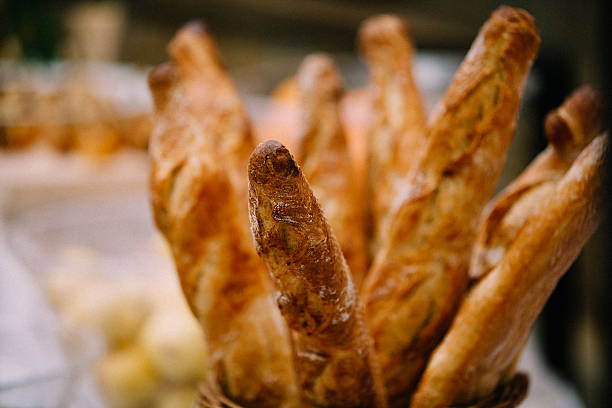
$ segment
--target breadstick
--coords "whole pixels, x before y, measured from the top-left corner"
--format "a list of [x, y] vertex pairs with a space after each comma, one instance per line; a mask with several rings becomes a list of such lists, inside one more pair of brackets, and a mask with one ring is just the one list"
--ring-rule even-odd
[[601, 95], [591, 87], [584, 86], [567, 98], [563, 105], [548, 115], [545, 124], [545, 132], [550, 144], [515, 181], [508, 186], [493, 200], [489, 203], [484, 211], [472, 257], [470, 269], [470, 278], [475, 279], [481, 277], [496, 266], [505, 254], [507, 249], [532, 213], [538, 210], [551, 198], [557, 183], [571, 165], [582, 149], [600, 132], [601, 118]]
[[480, 31], [472, 47], [458, 71], [449, 90], [431, 119], [425, 145], [409, 174], [406, 187], [394, 206], [389, 236], [378, 253], [364, 284], [362, 297], [366, 303], [366, 311], [390, 400], [401, 403], [411, 391], [431, 352], [447, 329], [466, 286], [471, 248], [475, 238], [478, 216], [491, 196], [503, 166], [505, 155], [513, 134], [525, 78], [540, 45], [533, 18], [525, 11], [502, 7], [493, 13]]
[[253, 116], [254, 134], [256, 142], [260, 143], [272, 139], [279, 141], [293, 151], [298, 151], [298, 137], [300, 113], [299, 104], [299, 97], [295, 75], [283, 80], [271, 93], [260, 115]]
[[355, 286], [359, 288], [366, 269], [366, 247], [362, 201], [359, 196], [359, 191], [355, 182], [355, 176], [339, 114], [339, 103], [342, 92], [342, 81], [336, 70], [334, 63], [327, 55], [317, 54], [306, 58], [300, 66], [297, 77], [300, 98], [301, 114], [299, 137], [299, 160], [303, 172], [315, 195], [320, 201], [323, 211], [337, 238], [352, 275]]
[[[299, 152], [298, 138], [300, 115], [300, 101], [296, 77], [291, 77], [282, 81], [271, 94], [267, 106], [262, 115], [254, 118], [255, 136], [256, 141], [261, 142], [272, 139], [279, 141], [291, 151]], [[370, 121], [370, 96], [365, 86], [347, 91], [342, 95], [340, 102], [340, 116], [346, 139], [349, 153], [356, 176], [361, 197], [365, 197], [367, 173], [367, 141]]]
[[263, 264], [254, 251], [248, 228], [246, 205], [242, 206], [241, 191], [246, 188], [237, 182], [243, 147], [237, 144], [249, 144], [248, 126], [238, 95], [217, 62], [211, 40], [202, 27], [191, 24], [179, 31], [169, 47], [173, 63], [154, 70], [148, 78], [156, 106], [155, 127], [150, 146], [151, 168], [151, 197], [156, 224], [169, 242], [185, 297], [204, 330], [211, 353], [213, 375], [225, 394], [242, 405], [257, 407], [297, 406], [297, 391], [287, 329], [270, 295]]
[[368, 172], [368, 195], [372, 201], [371, 208], [371, 223], [373, 238], [372, 251], [378, 248], [381, 237], [385, 235], [384, 225], [394, 197], [398, 195], [402, 184], [425, 138], [425, 117], [420, 96], [412, 74], [413, 55], [414, 51], [407, 24], [398, 17], [390, 15], [381, 15], [367, 20], [363, 23], [359, 33], [360, 48], [368, 64], [371, 80], [372, 106], [373, 112], [369, 143]]
[[386, 406], [369, 335], [363, 315], [363, 309], [338, 243], [301, 171], [287, 149], [275, 140], [259, 144], [252, 154], [249, 163], [249, 205], [252, 231], [258, 253], [264, 260], [277, 290], [277, 304], [290, 329], [297, 375], [306, 402], [321, 407], [379, 407]]
[[[205, 26], [198, 22], [193, 22], [186, 25], [170, 42], [168, 51], [185, 83], [184, 91], [191, 101], [190, 107], [195, 115], [201, 116], [201, 122], [215, 121], [207, 126], [216, 127], [219, 137], [214, 141], [219, 159], [223, 161], [233, 184], [238, 190], [239, 197], [247, 197], [246, 167], [250, 153], [255, 146], [245, 110], [240, 96], [233, 83], [225, 72], [213, 38], [206, 30]], [[244, 214], [248, 211], [244, 203]]]
[[294, 76], [283, 79], [280, 84], [277, 85], [270, 95], [272, 99], [278, 102], [285, 102], [291, 104], [296, 104], [299, 99], [299, 91], [297, 82], [297, 78]]
[[444, 407], [473, 402], [491, 393], [499, 385], [509, 380], [513, 373], [515, 360], [526, 342], [533, 323], [561, 277], [578, 255], [581, 249], [596, 228], [603, 213], [601, 192], [607, 136], [598, 136], [583, 151], [557, 185], [549, 202], [533, 214], [518, 233], [501, 261], [471, 289], [461, 306], [448, 333], [433, 354], [410, 407]]

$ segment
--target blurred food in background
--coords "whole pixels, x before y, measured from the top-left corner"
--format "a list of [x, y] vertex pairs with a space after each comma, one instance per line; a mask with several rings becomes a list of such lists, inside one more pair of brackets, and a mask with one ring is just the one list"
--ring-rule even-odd
[[122, 147], [146, 149], [151, 126], [150, 111], [150, 99], [144, 85], [144, 71], [132, 67], [99, 63], [89, 63], [57, 62], [49, 65], [20, 63], [6, 60], [0, 63], [0, 148], [22, 148], [36, 144], [47, 144], [60, 151], [76, 150], [91, 155], [102, 155], [111, 153]]
[[[64, 351], [65, 367], [49, 375], [66, 380], [54, 383], [46, 388], [58, 394], [65, 403], [59, 406], [118, 407], [189, 407], [195, 396], [196, 384], [206, 380], [208, 369], [205, 342], [200, 328], [184, 301], [180, 287], [170, 265], [169, 255], [164, 242], [152, 229], [146, 203], [146, 196], [140, 182], [130, 181], [130, 177], [104, 185], [90, 184], [95, 176], [88, 175], [79, 180], [48, 186], [21, 185], [5, 191], [1, 228], [7, 242], [0, 242], [0, 258], [12, 257], [41, 287], [45, 296], [40, 307], [55, 311], [58, 319], [49, 321], [59, 335]], [[5, 384], [0, 389], [0, 404], [12, 402], [12, 406], [31, 407], [22, 396], [13, 397], [14, 391], [5, 391]], [[13, 347], [22, 339], [8, 334], [3, 340], [8, 347]], [[29, 391], [34, 401], [41, 401], [48, 391]], [[80, 348], [84, 351], [73, 356], [71, 348]], [[17, 296], [25, 294], [16, 286]], [[40, 344], [41, 349], [47, 350], [50, 345]]]
[[[38, 1], [25, 4], [10, 1], [3, 12], [7, 13], [9, 34], [5, 40], [0, 65], [0, 148], [21, 148], [41, 143], [49, 145], [61, 151], [75, 150], [92, 155], [103, 155], [111, 153], [122, 147], [146, 149], [151, 126], [150, 119], [150, 98], [144, 84], [145, 70], [132, 66], [112, 63], [118, 59], [125, 32], [126, 9], [122, 3], [112, 1], [80, 2], [64, 7], [61, 15], [54, 4]], [[24, 55], [37, 57], [35, 62], [19, 61]]]
[[67, 326], [82, 330], [92, 330], [104, 339], [105, 351], [95, 364], [94, 371], [102, 393], [111, 407], [165, 406], [167, 399], [184, 396], [182, 403], [177, 403], [176, 407], [188, 407], [195, 397], [196, 384], [206, 379], [207, 368], [205, 344], [203, 335], [195, 319], [186, 306], [179, 288], [170, 272], [151, 277], [145, 283], [133, 275], [110, 277], [96, 270], [96, 258], [100, 255], [87, 248], [66, 248], [63, 252], [62, 261], [49, 272], [46, 284], [48, 295]]

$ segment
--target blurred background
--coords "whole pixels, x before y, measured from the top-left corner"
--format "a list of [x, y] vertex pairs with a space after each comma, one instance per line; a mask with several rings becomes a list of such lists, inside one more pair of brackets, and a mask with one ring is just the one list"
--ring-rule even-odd
[[[40, 286], [57, 310], [62, 310], [62, 300], [53, 302], [53, 295], [72, 297], [71, 276], [54, 274], [58, 270], [99, 270], [85, 285], [109, 285], [109, 297], [116, 293], [106, 270], [170, 269], [163, 245], [157, 242], [146, 210], [146, 152], [151, 105], [145, 81], [147, 69], [167, 59], [166, 45], [178, 28], [189, 20], [202, 19], [216, 38], [225, 64], [241, 91], [250, 98], [249, 107], [254, 115], [261, 109], [258, 103], [284, 79], [292, 76], [305, 54], [322, 51], [330, 53], [338, 64], [349, 89], [364, 85], [368, 77], [354, 44], [360, 21], [379, 13], [395, 13], [408, 20], [418, 50], [416, 76], [429, 109], [442, 95], [480, 26], [500, 3], [487, 0], [376, 1], [354, 0], [115, 0], [92, 1], [0, 0], [0, 198], [4, 198], [0, 262], [0, 300], [19, 269], [34, 273], [33, 286]], [[536, 357], [557, 388], [569, 390], [569, 406], [608, 407], [612, 342], [610, 327], [612, 265], [607, 251], [612, 229], [609, 216], [557, 287], [536, 326]], [[507, 1], [511, 6], [524, 8], [535, 17], [543, 42], [530, 76], [518, 130], [500, 186], [513, 179], [546, 144], [542, 129], [543, 118], [579, 85], [590, 84], [605, 91], [610, 102], [610, 29], [612, 18], [609, 1]], [[103, 379], [108, 388], [136, 394], [134, 405], [149, 406], [150, 400], [140, 397], [156, 387], [168, 390], [169, 397], [155, 399], [157, 406], [180, 406], [179, 398], [190, 399], [188, 385], [200, 380], [199, 374], [169, 367], [163, 347], [176, 347], [191, 356], [205, 353], [182, 340], [155, 337], [161, 321], [178, 318], [154, 315], [158, 301], [128, 295], [120, 302], [144, 302], [151, 323], [137, 333], [105, 333], [109, 361], [99, 364], [90, 391]], [[0, 360], [0, 405], [13, 397], [12, 389], [26, 382]], [[24, 314], [23, 308], [46, 308], [47, 296], [37, 304], [10, 303], [6, 294], [0, 302], [0, 319], [14, 312]], [[143, 340], [158, 362], [144, 363], [128, 336], [145, 336], [146, 330], [154, 340]], [[19, 354], [4, 333], [18, 333], [0, 320], [0, 359]], [[112, 242], [127, 226], [133, 224], [129, 241], [110, 248], [101, 236]], [[122, 396], [91, 397], [90, 406], [115, 401], [121, 407]], [[59, 156], [31, 148], [43, 137]], [[127, 386], [113, 376], [116, 371], [146, 373], [130, 376]], [[115, 321], [113, 306], [105, 303], [102, 319]], [[104, 197], [107, 213], [99, 212], [100, 197]], [[89, 62], [81, 69], [65, 62]], [[46, 322], [35, 330], [56, 330]], [[178, 287], [166, 297], [180, 299]], [[92, 316], [84, 312], [77, 320], [91, 321]], [[188, 314], [181, 303], [177, 315]], [[56, 406], [68, 404], [61, 395]]]

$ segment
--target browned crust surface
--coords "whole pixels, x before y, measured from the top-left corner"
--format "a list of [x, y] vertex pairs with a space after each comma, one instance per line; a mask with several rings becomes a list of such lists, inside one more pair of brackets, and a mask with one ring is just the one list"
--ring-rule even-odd
[[555, 188], [554, 197], [542, 208], [534, 214], [520, 231], [501, 262], [472, 288], [462, 304], [448, 333], [431, 357], [412, 402], [412, 407], [442, 407], [470, 402], [488, 394], [512, 375], [515, 359], [527, 340], [532, 325], [560, 278], [575, 259], [585, 243], [596, 228], [603, 213], [601, 191], [607, 136], [599, 136], [585, 149]]
[[289, 151], [275, 140], [259, 144], [251, 156], [249, 164], [249, 204], [252, 230], [258, 253], [264, 260], [277, 289], [277, 303], [292, 333], [296, 370], [305, 400], [317, 406], [336, 407], [356, 407], [385, 406], [382, 388], [376, 369], [371, 342], [363, 315], [363, 309], [338, 243], [312, 191]]
[[191, 24], [177, 32], [169, 47], [172, 63], [162, 65], [150, 74], [149, 83], [156, 104], [155, 127], [150, 146], [151, 170], [150, 184], [153, 209], [156, 224], [169, 243], [186, 299], [203, 327], [210, 350], [214, 377], [225, 394], [246, 406], [295, 406], [296, 389], [287, 330], [269, 295], [264, 267], [254, 250], [248, 229], [246, 198], [246, 150], [252, 147], [247, 122], [240, 98], [221, 67], [212, 40], [201, 25]]
[[359, 34], [360, 49], [368, 64], [371, 82], [370, 89], [372, 101], [372, 121], [369, 139], [368, 176], [368, 196], [371, 201], [371, 225], [373, 237], [372, 251], [377, 249], [381, 239], [387, 232], [384, 227], [392, 202], [399, 192], [403, 181], [425, 139], [425, 117], [420, 95], [414, 80], [412, 72], [414, 49], [406, 22], [396, 16], [382, 15], [368, 19], [362, 24]]
[[321, 205], [324, 213], [336, 236], [353, 277], [354, 284], [358, 288], [366, 271], [367, 256], [364, 223], [364, 209], [359, 196], [359, 190], [355, 182], [355, 174], [351, 161], [339, 113], [339, 104], [342, 93], [342, 81], [333, 62], [328, 56], [321, 54], [308, 56], [299, 68], [297, 76], [300, 96], [301, 116], [299, 138], [299, 161], [304, 174]]
[[526, 75], [539, 47], [539, 37], [532, 17], [524, 11], [503, 7], [492, 14], [481, 30], [465, 60], [459, 69], [447, 94], [431, 118], [426, 143], [407, 179], [407, 184], [394, 208], [389, 236], [378, 253], [364, 285], [363, 295], [369, 324], [374, 338], [386, 386], [391, 399], [402, 400], [412, 389], [431, 352], [446, 330], [466, 286], [471, 245], [474, 241], [478, 217], [484, 205], [490, 198], [504, 162], [505, 154], [514, 132], [517, 113]]
[[536, 158], [521, 175], [488, 204], [483, 213], [471, 259], [470, 278], [475, 279], [487, 273], [500, 261], [529, 216], [544, 206], [553, 195], [557, 182], [565, 173], [581, 150], [600, 132], [601, 120], [601, 97], [597, 91], [587, 85], [573, 92], [560, 107], [549, 114], [546, 120], [545, 132], [550, 143], [549, 147]]
[[589, 86], [583, 86], [571, 94], [564, 102], [562, 106], [548, 115], [545, 122], [545, 133], [550, 143], [564, 160], [571, 163], [586, 145], [599, 133], [602, 122], [602, 96], [597, 90]]

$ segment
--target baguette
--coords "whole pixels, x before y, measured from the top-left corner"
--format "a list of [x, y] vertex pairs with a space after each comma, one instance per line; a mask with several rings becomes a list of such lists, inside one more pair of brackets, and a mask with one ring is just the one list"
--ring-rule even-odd
[[[300, 125], [300, 98], [296, 75], [282, 81], [271, 93], [267, 107], [255, 122], [255, 137], [258, 142], [274, 139], [280, 142], [293, 152], [299, 152], [298, 136]], [[341, 95], [339, 111], [343, 129], [345, 133], [347, 146], [356, 176], [357, 185], [360, 191], [360, 196], [365, 197], [366, 192], [367, 166], [367, 142], [370, 119], [370, 96], [365, 86], [346, 91]]]
[[259, 144], [252, 154], [249, 163], [249, 206], [252, 231], [258, 253], [264, 260], [278, 292], [277, 303], [292, 335], [295, 366], [304, 400], [309, 404], [321, 407], [386, 407], [382, 385], [378, 374], [371, 342], [363, 315], [363, 309], [338, 243], [301, 171], [287, 149], [275, 140]]
[[599, 136], [585, 149], [555, 187], [552, 198], [532, 215], [518, 233], [501, 261], [470, 290], [445, 338], [432, 355], [412, 402], [412, 407], [447, 407], [479, 400], [510, 379], [514, 373], [514, 364], [527, 339], [533, 323], [561, 277], [578, 255], [581, 249], [596, 228], [603, 214], [602, 183], [607, 136]]
[[299, 138], [299, 162], [305, 177], [309, 183], [335, 233], [352, 275], [355, 286], [359, 288], [366, 269], [366, 246], [362, 202], [359, 198], [359, 191], [355, 183], [355, 176], [339, 114], [339, 104], [342, 93], [342, 81], [331, 59], [327, 55], [318, 54], [307, 57], [301, 65], [297, 75], [300, 99], [301, 115]]
[[156, 224], [169, 243], [185, 297], [204, 330], [211, 354], [213, 377], [226, 395], [244, 406], [262, 407], [297, 406], [297, 391], [287, 329], [270, 296], [271, 285], [267, 279], [264, 266], [255, 253], [248, 229], [247, 206], [241, 198], [246, 192], [244, 151], [251, 145], [248, 124], [237, 92], [221, 68], [213, 42], [202, 26], [192, 23], [179, 31], [170, 44], [171, 64], [162, 65], [149, 75], [149, 84], [155, 100], [155, 126], [150, 146], [151, 168], [151, 198]]
[[388, 237], [378, 252], [363, 287], [362, 296], [390, 400], [402, 405], [409, 396], [433, 349], [441, 339], [449, 324], [466, 287], [471, 248], [475, 238], [478, 216], [491, 196], [503, 166], [506, 152], [514, 132], [518, 110], [526, 76], [539, 47], [539, 39], [533, 18], [525, 11], [503, 7], [495, 11], [480, 31], [465, 60], [460, 67], [446, 95], [431, 117], [426, 142], [408, 176], [406, 186], [394, 205]]
[[277, 140], [293, 151], [298, 151], [298, 136], [300, 116], [299, 99], [299, 94], [295, 75], [283, 80], [271, 93], [263, 109], [261, 114], [254, 118], [254, 131], [257, 144], [272, 139]]
[[[246, 166], [250, 153], [255, 146], [245, 109], [239, 94], [233, 83], [224, 70], [214, 39], [206, 30], [205, 26], [197, 21], [188, 24], [171, 40], [168, 50], [185, 85], [183, 89], [190, 101], [189, 107], [195, 115], [200, 116], [202, 124], [216, 129], [217, 138], [213, 141], [219, 159], [224, 161], [226, 170], [240, 197], [247, 197]], [[240, 207], [245, 215], [248, 210], [245, 205]]]
[[601, 96], [597, 90], [585, 85], [568, 97], [563, 105], [548, 115], [545, 122], [545, 132], [549, 145], [520, 176], [487, 205], [483, 215], [473, 252], [470, 268], [470, 278], [475, 279], [482, 277], [498, 264], [529, 217], [546, 203], [552, 196], [558, 182], [569, 168], [583, 148], [588, 145], [601, 130]]
[[362, 24], [359, 34], [360, 49], [367, 62], [371, 79], [372, 121], [369, 142], [368, 173], [368, 195], [371, 199], [371, 226], [373, 237], [372, 252], [377, 249], [381, 239], [388, 232], [382, 227], [385, 223], [394, 197], [398, 195], [406, 175], [425, 139], [425, 117], [420, 96], [412, 74], [414, 48], [405, 22], [396, 16], [382, 15], [368, 19]]

